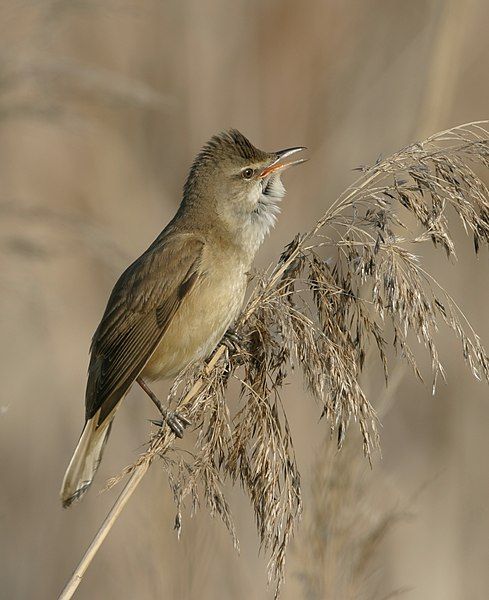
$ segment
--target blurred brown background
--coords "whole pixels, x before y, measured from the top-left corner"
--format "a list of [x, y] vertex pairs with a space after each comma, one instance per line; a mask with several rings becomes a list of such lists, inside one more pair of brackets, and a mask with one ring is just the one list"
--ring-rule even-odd
[[[131, 461], [147, 438], [153, 409], [137, 390], [132, 391], [119, 415], [93, 491], [78, 505], [64, 512], [57, 497], [62, 476], [81, 429], [88, 346], [110, 290], [121, 268], [145, 249], [176, 210], [187, 169], [197, 150], [213, 133], [231, 126], [239, 128], [258, 146], [270, 150], [301, 144], [310, 147], [310, 163], [286, 175], [288, 192], [280, 222], [260, 252], [259, 267], [268, 265], [297, 231], [307, 229], [355, 175], [351, 169], [451, 125], [489, 117], [488, 3], [483, 0], [317, 0], [313, 1], [135, 0], [3, 0], [0, 4], [0, 458], [0, 597], [48, 599], [56, 597], [119, 490], [97, 495], [105, 480]], [[451, 337], [439, 333], [447, 369], [447, 383], [440, 385], [435, 398], [408, 373], [391, 395], [393, 404], [382, 420], [383, 459], [375, 462], [373, 471], [360, 467], [365, 494], [372, 495], [366, 518], [380, 519], [383, 510], [406, 509], [413, 515], [390, 528], [372, 557], [371, 577], [354, 598], [385, 598], [396, 589], [413, 599], [482, 600], [489, 597], [489, 485], [488, 388], [472, 380]], [[172, 530], [174, 509], [162, 470], [155, 464], [111, 533], [78, 590], [77, 599], [262, 599], [274, 596], [266, 586], [266, 557], [258, 555], [258, 540], [248, 502], [239, 489], [229, 491], [243, 549], [238, 557], [221, 522], [211, 520], [203, 509], [185, 523], [180, 543]], [[433, 254], [426, 262], [460, 302], [489, 346], [487, 250], [475, 261], [470, 242], [460, 233], [459, 262], [451, 266]], [[305, 524], [312, 515], [313, 494], [309, 492], [328, 428], [298, 382], [288, 387], [285, 396], [292, 424], [305, 493]], [[302, 583], [310, 542], [306, 526], [298, 531], [289, 556], [283, 599], [317, 598]], [[383, 390], [366, 376], [366, 386], [374, 403]], [[343, 600], [332, 584], [321, 597]], [[340, 570], [350, 557], [336, 556]]]

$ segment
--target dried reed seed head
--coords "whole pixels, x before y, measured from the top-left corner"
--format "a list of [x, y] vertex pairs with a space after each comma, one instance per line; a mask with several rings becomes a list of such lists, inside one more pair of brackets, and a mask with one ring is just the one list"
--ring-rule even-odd
[[[203, 497], [211, 513], [219, 515], [237, 543], [235, 530], [222, 487], [226, 478], [243, 486], [253, 505], [261, 544], [270, 555], [269, 574], [277, 582], [277, 593], [283, 578], [287, 544], [302, 510], [300, 479], [285, 409], [279, 393], [292, 368], [301, 369], [306, 386], [320, 405], [320, 409], [341, 447], [352, 418], [359, 424], [365, 454], [369, 457], [378, 444], [375, 412], [358, 382], [370, 350], [375, 347], [388, 382], [388, 345], [421, 377], [412, 345], [413, 337], [429, 350], [434, 387], [443, 370], [436, 344], [436, 332], [444, 322], [460, 341], [463, 357], [476, 377], [489, 379], [489, 359], [479, 339], [455, 301], [423, 267], [415, 251], [426, 241], [444, 249], [448, 257], [455, 255], [450, 216], [458, 216], [465, 230], [473, 236], [476, 253], [489, 239], [489, 192], [477, 169], [489, 167], [489, 135], [486, 121], [457, 127], [410, 146], [368, 168], [361, 167], [362, 176], [337, 199], [310, 232], [298, 235], [285, 249], [275, 267], [259, 278], [237, 325], [244, 346], [234, 354], [220, 347], [208, 365], [191, 369], [178, 379], [169, 396], [180, 399], [178, 408], [198, 425], [194, 454], [189, 458], [175, 450], [171, 433], [157, 434], [139, 462], [163, 456], [177, 506], [177, 525], [181, 527], [181, 511], [187, 497], [195, 510]], [[241, 395], [237, 409], [232, 415], [225, 401], [225, 390], [231, 377], [241, 381]]]

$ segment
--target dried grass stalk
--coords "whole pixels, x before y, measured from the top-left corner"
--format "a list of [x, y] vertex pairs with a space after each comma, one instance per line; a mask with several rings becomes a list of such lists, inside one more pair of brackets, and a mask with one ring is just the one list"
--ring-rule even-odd
[[[473, 239], [476, 254], [489, 239], [489, 191], [478, 171], [489, 168], [489, 144], [488, 121], [459, 126], [407, 147], [370, 167], [361, 167], [361, 177], [336, 200], [311, 230], [298, 236], [286, 247], [277, 264], [259, 278], [236, 327], [244, 343], [235, 353], [220, 345], [207, 365], [192, 369], [177, 380], [170, 395], [180, 412], [197, 424], [194, 453], [190, 456], [174, 449], [174, 436], [166, 430], [153, 436], [146, 451], [123, 474], [128, 474], [162, 456], [177, 506], [176, 528], [180, 531], [184, 501], [189, 498], [194, 509], [203, 497], [212, 514], [219, 515], [238, 544], [223, 485], [226, 479], [241, 483], [253, 504], [261, 544], [269, 556], [269, 575], [279, 588], [283, 580], [287, 545], [302, 508], [299, 474], [286, 414], [279, 393], [291, 369], [298, 368], [341, 447], [352, 418], [360, 427], [365, 455], [369, 458], [379, 443], [375, 411], [358, 383], [369, 347], [376, 349], [388, 381], [388, 345], [421, 377], [411, 340], [416, 339], [429, 351], [434, 386], [443, 369], [436, 344], [436, 331], [441, 324], [448, 326], [459, 341], [464, 358], [475, 377], [489, 379], [489, 359], [479, 339], [455, 301], [423, 266], [417, 253], [427, 241], [445, 250], [448, 259], [456, 255], [448, 218], [456, 216]], [[241, 380], [241, 401], [236, 414], [231, 415], [225, 400], [226, 387], [231, 377]]]
[[301, 585], [303, 598], [309, 600], [322, 600], [326, 598], [375, 600], [397, 597], [409, 589], [404, 587], [392, 591], [386, 596], [382, 589], [382, 570], [379, 561], [383, 542], [395, 525], [409, 519], [412, 515], [405, 507], [397, 505], [392, 498], [392, 491], [384, 481], [380, 489], [375, 489], [370, 485], [364, 462], [356, 449], [354, 436], [348, 436], [343, 451], [338, 454], [334, 445], [330, 443], [324, 443], [313, 464], [310, 495], [307, 512], [298, 539], [294, 543], [292, 551], [297, 555], [298, 561], [297, 575]]
[[[378, 472], [373, 486], [368, 466], [358, 451], [358, 431], [346, 437], [342, 451], [338, 452], [335, 444], [329, 439], [324, 440], [312, 463], [312, 470], [304, 521], [292, 547], [297, 560], [295, 575], [301, 584], [303, 598], [309, 600], [321, 600], [328, 598], [366, 600], [396, 598], [409, 591], [406, 586], [386, 591], [381, 561], [383, 543], [396, 524], [409, 520], [412, 516], [410, 508], [415, 498], [400, 499], [389, 481]], [[400, 362], [389, 376], [389, 385], [376, 400], [376, 412], [382, 419], [394, 407], [397, 391], [406, 373], [404, 365]]]

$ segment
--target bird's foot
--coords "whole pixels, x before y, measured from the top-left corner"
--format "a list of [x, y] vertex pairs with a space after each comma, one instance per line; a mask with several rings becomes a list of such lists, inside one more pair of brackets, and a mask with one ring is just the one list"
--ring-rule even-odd
[[230, 328], [226, 332], [222, 338], [221, 343], [225, 345], [230, 351], [234, 353], [238, 353], [242, 350], [243, 346], [243, 338], [235, 330]]
[[138, 377], [136, 380], [141, 387], [146, 393], [158, 409], [162, 417], [162, 420], [151, 420], [151, 422], [162, 428], [165, 422], [177, 437], [182, 438], [186, 426], [190, 425], [191, 421], [176, 412], [171, 411], [161, 403], [159, 399], [149, 387], [142, 377]]
[[157, 426], [162, 428], [166, 424], [174, 434], [177, 438], [182, 438], [186, 427], [191, 425], [191, 421], [182, 415], [177, 412], [166, 410], [165, 414], [162, 412], [162, 420], [150, 420], [153, 424]]

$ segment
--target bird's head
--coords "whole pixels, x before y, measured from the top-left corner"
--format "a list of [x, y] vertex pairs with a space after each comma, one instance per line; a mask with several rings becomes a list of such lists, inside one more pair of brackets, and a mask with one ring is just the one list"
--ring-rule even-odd
[[200, 211], [206, 211], [210, 217], [238, 241], [250, 246], [250, 250], [254, 253], [269, 230], [274, 224], [280, 210], [278, 204], [286, 192], [281, 180], [281, 175], [288, 167], [305, 162], [305, 158], [296, 159], [295, 155], [306, 148], [295, 147], [275, 152], [266, 152], [255, 148], [243, 134], [233, 129], [212, 137], [197, 156], [191, 169], [184, 190], [184, 204], [199, 205]]

